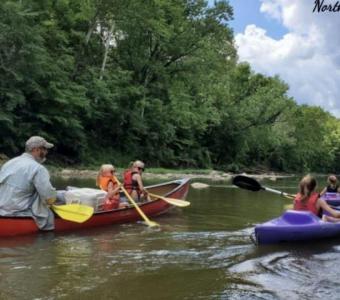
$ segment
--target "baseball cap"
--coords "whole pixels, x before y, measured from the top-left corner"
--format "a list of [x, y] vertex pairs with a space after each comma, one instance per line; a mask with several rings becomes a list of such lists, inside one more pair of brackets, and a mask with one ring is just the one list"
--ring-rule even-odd
[[38, 136], [32, 136], [26, 141], [25, 146], [27, 150], [31, 150], [35, 148], [38, 148], [43, 147], [49, 149], [55, 146], [53, 145], [55, 144], [49, 143], [42, 137]]

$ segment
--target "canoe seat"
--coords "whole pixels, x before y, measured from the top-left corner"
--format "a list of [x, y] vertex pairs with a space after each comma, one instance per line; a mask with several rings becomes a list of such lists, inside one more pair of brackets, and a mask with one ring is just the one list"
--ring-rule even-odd
[[290, 224], [300, 224], [298, 225], [307, 224], [316, 223], [320, 222], [320, 219], [312, 213], [307, 211], [303, 211], [287, 210], [282, 216], [282, 220]]

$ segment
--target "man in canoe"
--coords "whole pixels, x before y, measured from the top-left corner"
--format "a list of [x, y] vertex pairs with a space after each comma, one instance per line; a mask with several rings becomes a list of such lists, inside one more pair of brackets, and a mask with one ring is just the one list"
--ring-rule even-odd
[[55, 145], [47, 142], [43, 137], [37, 136], [32, 136], [26, 141], [25, 148], [25, 152], [21, 155], [10, 160], [3, 165], [0, 171], [0, 216], [29, 216], [34, 219], [38, 227], [42, 230], [50, 230], [54, 229], [54, 217], [53, 213], [48, 206], [54, 202], [56, 198], [56, 191], [51, 184], [48, 170], [41, 164], [45, 161], [48, 150]]

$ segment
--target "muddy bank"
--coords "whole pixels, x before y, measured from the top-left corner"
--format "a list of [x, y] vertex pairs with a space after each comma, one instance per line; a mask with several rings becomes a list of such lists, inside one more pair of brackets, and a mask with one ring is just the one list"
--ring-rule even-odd
[[[195, 173], [185, 172], [185, 170], [181, 171], [171, 171], [164, 173], [164, 168], [161, 173], [157, 173], [157, 169], [152, 172], [147, 172], [143, 173], [143, 178], [153, 180], [171, 180], [181, 178], [189, 178], [197, 180], [201, 179], [203, 180], [229, 182], [233, 176], [238, 175], [243, 175], [252, 177], [258, 180], [267, 179], [274, 181], [279, 178], [282, 178], [296, 176], [292, 174], [283, 174], [272, 172], [265, 172], [261, 174], [242, 173], [238, 174], [234, 173], [218, 171], [214, 170], [210, 172], [204, 172], [200, 174], [199, 172], [195, 171]], [[47, 165], [48, 171], [49, 169], [51, 175], [53, 176], [65, 178], [96, 178], [98, 170], [78, 169], [67, 168], [61, 169]], [[10, 159], [4, 154], [0, 153], [0, 168], [3, 163]], [[121, 177], [123, 170], [118, 170], [117, 176]]]
[[[218, 171], [214, 170], [210, 172], [205, 172], [201, 173], [197, 172], [193, 173], [182, 171], [178, 171], [172, 172], [170, 169], [169, 172], [164, 173], [164, 168], [161, 173], [157, 173], [157, 169], [152, 172], [147, 172], [143, 173], [143, 178], [147, 180], [171, 180], [181, 178], [190, 178], [196, 180], [203, 180], [229, 182], [233, 176], [238, 175], [243, 175], [252, 177], [258, 180], [267, 179], [274, 181], [279, 178], [283, 178], [287, 177], [296, 176], [291, 174], [282, 174], [273, 172], [269, 172], [261, 174], [242, 173], [238, 174], [227, 172]], [[69, 168], [59, 169], [51, 166], [47, 166], [52, 176], [60, 177], [65, 178], [91, 178], [95, 179], [97, 175], [98, 170], [78, 169], [73, 169]], [[0, 153], [0, 166], [10, 158]], [[118, 170], [117, 176], [121, 177], [123, 170]]]
[[[212, 171], [208, 173], [196, 174], [188, 173], [184, 172], [186, 171], [173, 173], [170, 170], [169, 173], [164, 173], [160, 174], [147, 172], [143, 173], [143, 178], [152, 180], [155, 179], [164, 180], [168, 180], [182, 178], [200, 179], [214, 181], [225, 181], [227, 182], [231, 180], [233, 176], [237, 175], [239, 174], [220, 172], [222, 171]], [[97, 171], [89, 170], [63, 169], [61, 170], [55, 170], [51, 172], [51, 175], [66, 178], [96, 178], [97, 174]], [[279, 174], [275, 173], [257, 174], [252, 174], [242, 173], [242, 175], [250, 176], [259, 180], [264, 179], [269, 179], [274, 181], [278, 178], [290, 177], [295, 175]], [[118, 176], [122, 176], [121, 172], [118, 172]]]

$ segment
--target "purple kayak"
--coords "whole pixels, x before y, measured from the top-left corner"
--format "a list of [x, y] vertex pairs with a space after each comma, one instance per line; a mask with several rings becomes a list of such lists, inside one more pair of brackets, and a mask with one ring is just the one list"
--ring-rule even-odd
[[325, 222], [310, 212], [304, 211], [287, 210], [284, 214], [279, 217], [259, 225], [255, 226], [255, 239], [258, 244], [271, 244], [285, 242], [290, 242], [311, 240], [325, 238], [329, 238], [337, 236], [340, 236], [340, 223]]
[[[307, 211], [301, 211], [288, 210], [284, 214], [277, 218], [271, 220], [262, 224], [257, 225], [252, 236], [256, 244], [271, 244], [283, 242], [291, 242], [312, 240], [340, 236], [340, 223], [326, 222], [323, 221], [312, 213]], [[270, 188], [262, 186], [258, 181], [250, 177], [242, 175], [237, 175], [232, 180], [233, 184], [239, 187], [247, 190], [256, 191], [264, 190], [287, 197], [288, 198], [294, 199], [294, 195]], [[331, 206], [340, 206], [340, 193], [327, 193], [321, 197]]]
[[340, 206], [340, 193], [325, 193], [321, 198], [327, 201], [330, 205], [339, 206]]

